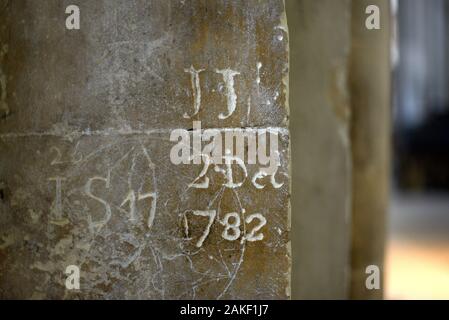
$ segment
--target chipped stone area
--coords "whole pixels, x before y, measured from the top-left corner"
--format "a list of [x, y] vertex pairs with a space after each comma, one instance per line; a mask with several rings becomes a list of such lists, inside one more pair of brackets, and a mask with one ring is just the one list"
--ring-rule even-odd
[[[0, 48], [8, 47], [1, 59], [0, 69], [7, 79], [1, 105], [8, 107], [8, 116], [0, 120], [0, 298], [55, 299], [285, 299], [290, 298], [290, 140], [288, 128], [288, 37], [283, 1], [160, 1], [114, 0], [78, 1], [82, 18], [80, 31], [65, 30], [64, 1], [1, 1]], [[280, 161], [274, 172], [267, 171], [266, 164], [231, 160], [223, 147], [223, 163], [204, 161], [174, 164], [170, 154], [176, 142], [170, 137], [173, 130], [183, 130], [193, 138], [195, 123], [201, 123], [202, 132], [212, 128], [221, 135], [231, 131], [250, 133], [276, 132], [278, 139], [276, 154]], [[80, 290], [67, 288], [65, 269], [70, 265], [80, 266]], [[269, 146], [257, 138], [257, 149], [266, 153]], [[247, 140], [243, 146], [247, 157], [251, 146]]]

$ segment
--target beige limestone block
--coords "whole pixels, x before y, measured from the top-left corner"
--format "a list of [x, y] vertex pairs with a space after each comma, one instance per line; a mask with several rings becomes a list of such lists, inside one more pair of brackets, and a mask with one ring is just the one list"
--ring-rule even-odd
[[293, 259], [292, 280], [292, 299], [344, 299], [348, 297], [349, 284], [351, 209], [351, 155], [349, 131], [349, 89], [347, 83], [348, 59], [351, 41], [351, 2], [344, 0], [286, 0], [290, 38], [290, 98], [292, 149], [292, 231], [292, 255]]

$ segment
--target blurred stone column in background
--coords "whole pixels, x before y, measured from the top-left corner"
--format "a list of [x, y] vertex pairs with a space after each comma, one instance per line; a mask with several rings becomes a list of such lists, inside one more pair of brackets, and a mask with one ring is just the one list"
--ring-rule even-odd
[[293, 267], [292, 274], [292, 297], [296, 299], [343, 299], [348, 298], [350, 252], [351, 158], [349, 131], [349, 91], [347, 84], [348, 56], [350, 52], [351, 30], [351, 0], [287, 0], [286, 4], [290, 38], [290, 99], [292, 150], [292, 246]]
[[[390, 149], [391, 132], [390, 127], [390, 73], [390, 2], [386, 0], [358, 0], [352, 2], [352, 44], [350, 64], [351, 115], [351, 131], [353, 172], [352, 195], [352, 253], [351, 298], [357, 299], [382, 298], [382, 283], [380, 290], [368, 290], [365, 285], [367, 277], [366, 270], [367, 266], [372, 265], [378, 266], [381, 272], [381, 281], [383, 280], [384, 248], [389, 189]], [[365, 22], [368, 16], [365, 11], [369, 5], [377, 5], [380, 9], [380, 30], [374, 29], [370, 30], [365, 27]]]

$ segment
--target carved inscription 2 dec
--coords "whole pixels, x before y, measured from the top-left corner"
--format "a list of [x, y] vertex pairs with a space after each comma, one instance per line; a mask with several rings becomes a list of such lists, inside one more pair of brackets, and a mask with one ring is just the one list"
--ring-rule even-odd
[[[171, 151], [170, 157], [173, 164], [201, 164], [202, 166], [198, 175], [187, 187], [202, 190], [210, 188], [210, 170], [221, 175], [223, 179], [222, 188], [233, 189], [241, 188], [248, 176], [247, 164], [258, 164], [259, 168], [250, 179], [250, 183], [258, 190], [264, 189], [267, 184], [260, 181], [269, 176], [269, 182], [274, 189], [280, 189], [285, 183], [277, 181], [276, 174], [280, 165], [280, 154], [278, 150], [278, 130], [273, 128], [267, 129], [255, 129], [243, 130], [239, 128], [228, 128], [223, 130], [211, 129], [201, 130], [201, 121], [193, 121], [192, 142], [190, 133], [182, 129], [173, 130], [170, 136], [170, 141], [177, 142]], [[216, 222], [223, 226], [221, 237], [228, 241], [254, 242], [264, 240], [264, 235], [262, 230], [267, 223], [266, 217], [260, 213], [254, 213], [245, 217], [245, 209], [241, 208], [241, 213], [235, 212], [226, 213], [222, 219], [218, 218], [217, 211], [208, 209], [202, 210], [188, 210], [182, 213], [185, 239], [193, 240], [189, 227], [189, 220], [201, 218], [207, 218], [207, 223], [204, 227], [203, 233], [197, 236], [195, 246], [200, 248], [208, 238], [212, 225]], [[224, 84], [224, 93], [226, 97], [226, 112], [219, 112], [218, 117], [221, 121], [232, 116], [237, 107], [238, 99], [238, 94], [235, 89], [235, 79], [241, 73], [230, 68], [224, 69], [214, 69], [215, 73], [222, 75], [222, 80]], [[190, 75], [193, 103], [193, 111], [190, 115], [186, 112], [183, 117], [191, 118], [199, 113], [201, 106], [202, 88], [200, 75], [207, 70], [203, 68], [196, 68], [192, 65], [183, 70]], [[260, 86], [262, 65], [259, 61], [256, 66], [256, 85]], [[251, 230], [247, 230], [246, 225], [256, 222]], [[239, 170], [240, 181], [236, 179], [234, 175]], [[270, 155], [266, 155], [268, 144], [268, 135]], [[250, 113], [250, 99], [247, 106]], [[233, 141], [237, 141], [235, 146]], [[243, 224], [243, 234], [241, 228]]]
[[[194, 121], [191, 146], [190, 133], [184, 129], [175, 129], [170, 132], [170, 141], [178, 142], [171, 150], [170, 157], [172, 164], [196, 164], [201, 165], [199, 174], [186, 185], [187, 190], [192, 189], [204, 190], [209, 188], [212, 174], [221, 175], [222, 188], [233, 190], [241, 188], [246, 181], [257, 190], [261, 190], [270, 185], [275, 190], [280, 188], [285, 184], [276, 177], [280, 163], [280, 154], [278, 150], [278, 139], [279, 131], [275, 128], [259, 129], [245, 129], [235, 128], [202, 130], [200, 121]], [[98, 232], [109, 222], [113, 214], [113, 208], [124, 214], [131, 223], [135, 223], [139, 215], [146, 217], [145, 223], [148, 231], [153, 227], [157, 213], [158, 194], [156, 190], [144, 190], [140, 187], [129, 187], [117, 200], [119, 204], [112, 204], [104, 195], [114, 188], [111, 182], [111, 168], [106, 175], [96, 175], [86, 178], [82, 189], [87, 203], [96, 206], [95, 219], [92, 214], [87, 214], [87, 219], [91, 232]], [[194, 208], [182, 213], [185, 239], [195, 241], [194, 245], [199, 248], [206, 242], [214, 224], [221, 226], [221, 238], [227, 241], [255, 242], [264, 240], [264, 228], [268, 222], [266, 216], [256, 208], [251, 214], [245, 216], [245, 209], [241, 208], [235, 212], [227, 212], [221, 219], [217, 214], [217, 210]], [[226, 69], [215, 69], [214, 72], [222, 76], [226, 98], [226, 110], [218, 114], [218, 119], [223, 120], [232, 116], [238, 105], [238, 94], [234, 87], [235, 79], [241, 73], [228, 68]], [[197, 115], [201, 107], [201, 85], [200, 76], [206, 69], [190, 67], [184, 70], [190, 77], [193, 100], [193, 112], [183, 114], [186, 119]], [[86, 160], [77, 150], [67, 157], [58, 147], [54, 146], [48, 151], [52, 155], [51, 166], [80, 165]], [[55, 196], [52, 208], [54, 219], [62, 219], [62, 195], [66, 176], [49, 177], [55, 188]], [[189, 227], [192, 219], [203, 219], [207, 220], [201, 235], [192, 235]], [[156, 168], [149, 158], [148, 151], [144, 148], [144, 152], [150, 163], [148, 170], [153, 171], [153, 178], [156, 174]], [[249, 177], [248, 164], [255, 164], [259, 166], [253, 175]], [[256, 84], [260, 83], [261, 64], [258, 62]], [[234, 137], [238, 143], [234, 147]], [[265, 153], [269, 148], [269, 155]], [[114, 192], [116, 199], [118, 192]]]

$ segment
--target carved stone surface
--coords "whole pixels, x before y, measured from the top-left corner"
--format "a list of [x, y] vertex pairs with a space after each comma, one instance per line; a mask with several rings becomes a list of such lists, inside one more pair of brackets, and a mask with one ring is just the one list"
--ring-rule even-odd
[[[132, 1], [118, 0], [78, 1], [81, 15], [81, 30], [66, 30], [65, 9], [69, 1], [0, 1], [0, 27], [2, 103], [0, 128], [0, 298], [50, 298], [227, 299], [288, 298], [290, 294], [289, 144], [287, 95], [288, 59], [288, 37], [283, 1]], [[216, 128], [217, 138], [233, 133], [256, 137], [260, 153], [262, 137], [268, 136], [270, 149], [276, 137], [279, 162], [274, 172], [266, 171], [266, 164], [237, 161], [223, 149], [222, 163], [215, 163], [201, 152], [187, 164], [174, 164], [170, 156], [178, 141], [170, 138], [175, 130], [184, 129], [192, 144], [187, 150], [195, 150], [195, 138], [207, 128]], [[66, 289], [66, 269], [70, 264], [80, 268], [80, 290]], [[245, 140], [245, 151], [248, 157], [251, 148], [249, 140]]]

